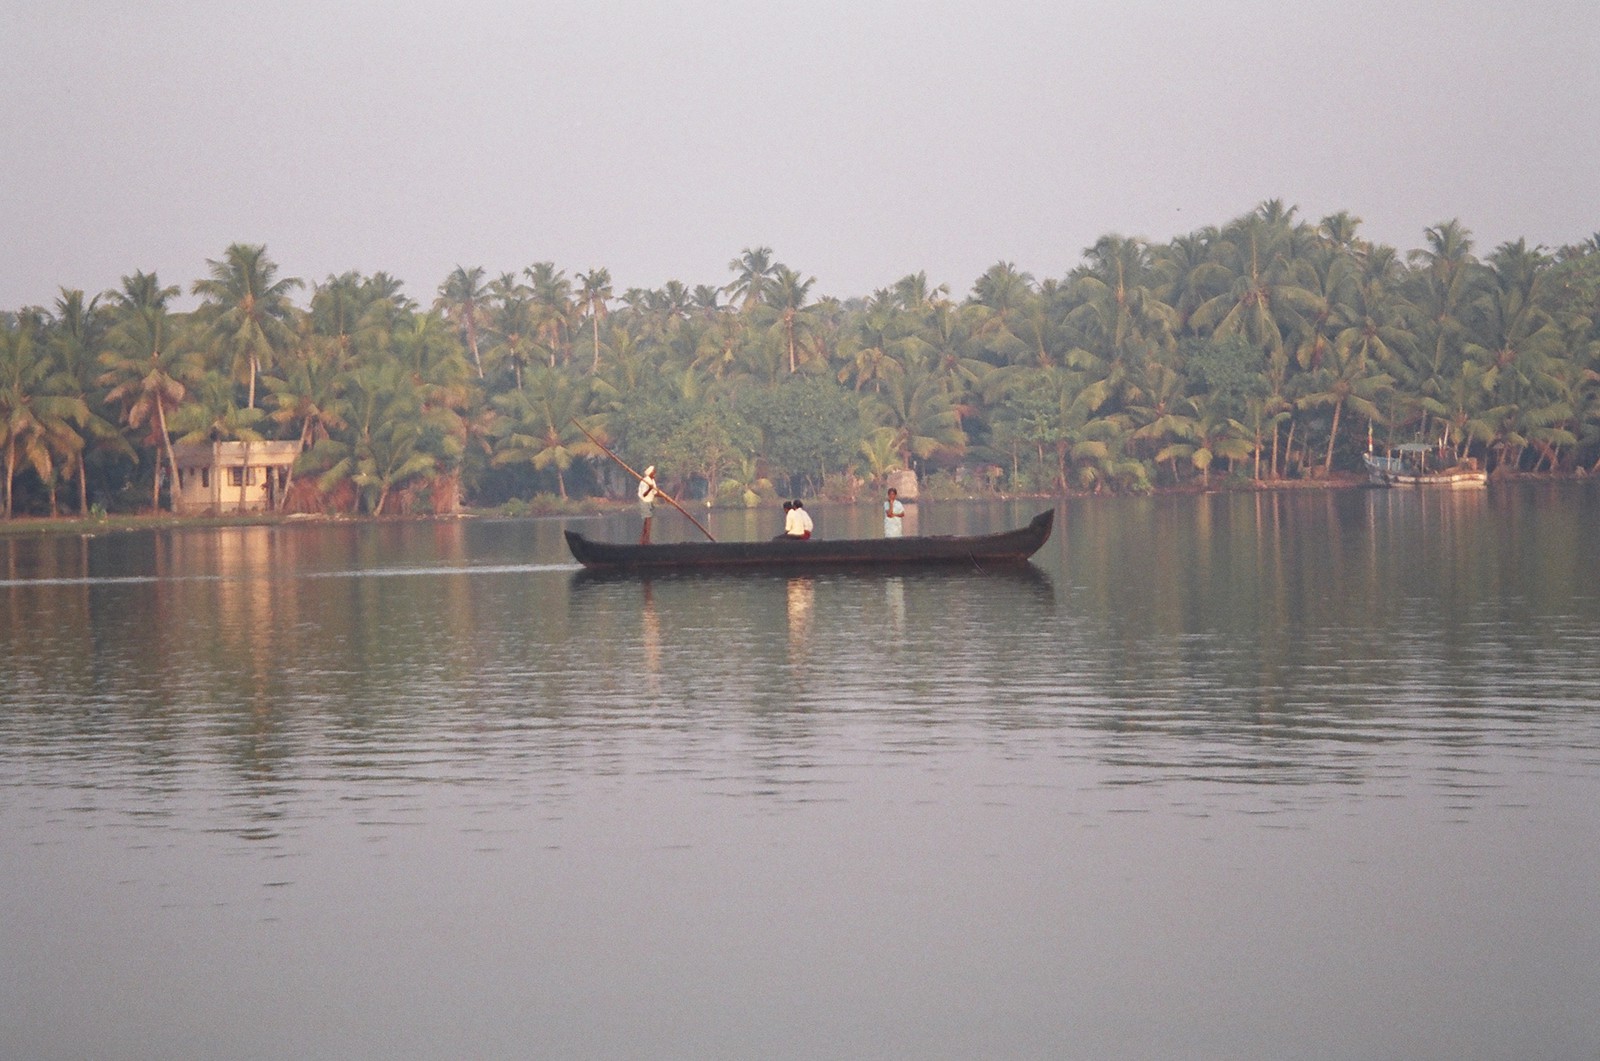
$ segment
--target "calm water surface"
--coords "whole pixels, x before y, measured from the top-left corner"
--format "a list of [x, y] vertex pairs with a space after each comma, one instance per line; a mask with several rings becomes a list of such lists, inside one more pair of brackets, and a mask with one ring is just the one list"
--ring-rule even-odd
[[[590, 579], [570, 564], [556, 520], [210, 529], [0, 542], [0, 1058], [1600, 1058], [1600, 491], [1584, 485], [1521, 485], [1474, 494], [1364, 492], [1070, 501], [1053, 539], [1026, 572]], [[1032, 505], [920, 505], [920, 532], [976, 532], [1023, 522]], [[775, 534], [779, 513], [714, 513], [719, 538]], [[819, 534], [875, 533], [872, 510], [818, 510]], [[625, 517], [570, 524], [625, 540], [637, 524]]]

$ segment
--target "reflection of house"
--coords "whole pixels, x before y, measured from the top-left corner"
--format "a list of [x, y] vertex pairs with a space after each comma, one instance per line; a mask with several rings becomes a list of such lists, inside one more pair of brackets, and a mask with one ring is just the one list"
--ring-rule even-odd
[[261, 442], [224, 442], [179, 444], [174, 446], [179, 481], [174, 492], [175, 510], [181, 514], [269, 511], [277, 507], [289, 480], [289, 470], [301, 451], [299, 441], [265, 441]]

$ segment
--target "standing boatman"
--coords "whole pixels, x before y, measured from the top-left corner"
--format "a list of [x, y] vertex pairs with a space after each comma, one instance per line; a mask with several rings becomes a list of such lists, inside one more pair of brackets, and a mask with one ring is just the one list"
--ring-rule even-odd
[[898, 500], [897, 490], [889, 487], [884, 506], [884, 538], [897, 538], [903, 536], [903, 526], [905, 510], [903, 503]]
[[655, 476], [656, 467], [652, 465], [646, 468], [640, 480], [637, 491], [642, 519], [640, 545], [650, 544], [654, 502], [658, 491]]

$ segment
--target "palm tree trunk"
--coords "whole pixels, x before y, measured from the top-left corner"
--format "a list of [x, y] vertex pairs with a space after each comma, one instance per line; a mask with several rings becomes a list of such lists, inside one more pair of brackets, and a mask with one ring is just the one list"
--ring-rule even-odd
[[79, 499], [79, 512], [81, 516], [88, 516], [88, 509], [86, 483], [86, 465], [81, 449], [76, 458]]
[[14, 481], [15, 459], [15, 444], [8, 444], [5, 457], [5, 498], [3, 511], [5, 520], [9, 521], [12, 515], [12, 490]]
[[1330, 473], [1334, 447], [1336, 440], [1342, 412], [1342, 399], [1336, 402], [1330, 435], [1326, 451], [1324, 470], [1325, 475]]
[[478, 378], [482, 380], [484, 376], [477, 340], [476, 328], [470, 312], [466, 321], [466, 329], [469, 346]]
[[[285, 506], [287, 497], [292, 486], [295, 463], [291, 462], [286, 473], [283, 489], [277, 503], [277, 510], [281, 512]], [[309, 419], [303, 423], [302, 432], [299, 440], [300, 444], [300, 453], [304, 453], [307, 446], [307, 438], [310, 431], [310, 423]]]
[[[178, 470], [165, 415], [163, 402], [158, 399], [156, 403], [158, 422], [169, 469], [170, 483], [169, 495], [172, 511], [176, 513]], [[159, 512], [159, 459], [153, 491], [153, 511]]]

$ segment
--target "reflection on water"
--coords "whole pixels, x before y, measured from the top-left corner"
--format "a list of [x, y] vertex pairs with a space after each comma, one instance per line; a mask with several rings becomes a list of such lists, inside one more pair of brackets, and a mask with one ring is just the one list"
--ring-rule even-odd
[[[476, 1056], [842, 1056], [881, 1049], [904, 1056], [1286, 1056], [1301, 1046], [1307, 1018], [1342, 1028], [1329, 1056], [1558, 1056], [1591, 1043], [1600, 876], [1600, 595], [1589, 573], [1600, 537], [1593, 489], [1500, 486], [1485, 492], [1358, 491], [1107, 500], [1069, 504], [1037, 562], [1023, 570], [597, 577], [574, 569], [554, 520], [184, 530], [71, 539], [0, 539], [0, 844], [0, 888], [31, 910], [0, 930], [0, 952], [35, 970], [21, 993], [0, 1001], [0, 1056], [107, 1056], [262, 1055], [350, 1056], [394, 1027]], [[285, 1040], [289, 968], [353, 1010], [348, 1030]], [[1035, 506], [919, 506], [922, 533], [976, 533], [1026, 522]], [[89, 953], [125, 965], [150, 952], [170, 959], [146, 992], [108, 974], [75, 981]], [[876, 534], [876, 505], [818, 513], [826, 534]], [[770, 537], [776, 513], [715, 513], [718, 537]], [[175, 957], [205, 953], [235, 972], [238, 1000]], [[1536, 981], [1554, 1025], [1503, 1002]], [[112, 1050], [118, 1016], [146, 1029], [147, 1049]], [[103, 1023], [52, 1001], [85, 992], [103, 1004]], [[170, 995], [188, 998], [193, 1019], [157, 1032]], [[625, 540], [631, 522], [621, 516], [584, 532]], [[427, 997], [474, 1016], [468, 1032]], [[1481, 932], [1464, 941], [1449, 926], [1470, 917]], [[328, 949], [343, 939], [373, 966]], [[1285, 968], [1283, 953], [1328, 956]]]

